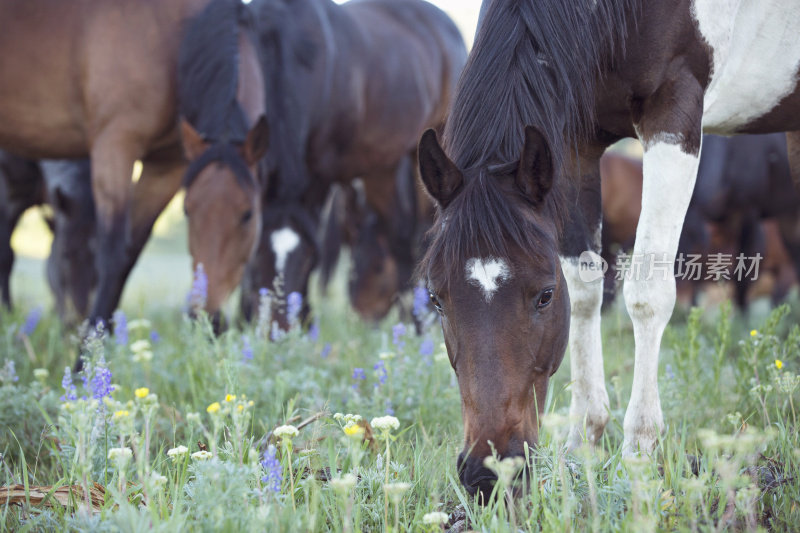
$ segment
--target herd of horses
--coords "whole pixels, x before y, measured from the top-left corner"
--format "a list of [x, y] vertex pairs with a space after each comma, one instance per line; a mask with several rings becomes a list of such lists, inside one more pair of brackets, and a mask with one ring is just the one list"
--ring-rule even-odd
[[[569, 346], [571, 357], [570, 447], [599, 440], [609, 419], [601, 346], [600, 313], [605, 283], [584, 281], [579, 273], [586, 255], [599, 262], [603, 244], [672, 262], [679, 251], [731, 250], [780, 257], [774, 299], [800, 274], [800, 205], [790, 177], [800, 172], [799, 8], [790, 0], [707, 0], [484, 0], [474, 47], [468, 55], [460, 32], [443, 12], [422, 0], [355, 0], [339, 6], [330, 0], [127, 0], [116, 1], [0, 0], [0, 136], [3, 206], [0, 215], [0, 290], [9, 306], [10, 232], [26, 207], [46, 202], [51, 206], [54, 243], [47, 271], [60, 314], [108, 322], [157, 216], [183, 186], [193, 268], [202, 264], [209, 285], [204, 310], [214, 317], [237, 286], [241, 286], [241, 315], [250, 319], [257, 311], [260, 288], [270, 289], [273, 320], [286, 329], [285, 295], [306, 292], [312, 270], [328, 279], [343, 244], [353, 253], [350, 300], [362, 316], [374, 320], [385, 316], [397, 295], [420, 279], [441, 319], [445, 343], [461, 392], [465, 442], [458, 460], [459, 478], [470, 493], [490, 493], [495, 477], [482, 463], [493, 447], [501, 456], [523, 455], [525, 443], [535, 443], [548, 385]], [[624, 453], [651, 453], [663, 428], [657, 377], [661, 337], [677, 298], [675, 277], [655, 275], [657, 264], [626, 277], [623, 291], [636, 342], [633, 390], [624, 421]], [[638, 138], [645, 148], [641, 162], [603, 154], [608, 146], [626, 137]], [[777, 137], [704, 140], [703, 131], [721, 134], [788, 132]], [[141, 176], [131, 180], [135, 161], [142, 162]], [[737, 302], [746, 302], [746, 286], [737, 289]], [[303, 322], [311, 312], [304, 297]]]

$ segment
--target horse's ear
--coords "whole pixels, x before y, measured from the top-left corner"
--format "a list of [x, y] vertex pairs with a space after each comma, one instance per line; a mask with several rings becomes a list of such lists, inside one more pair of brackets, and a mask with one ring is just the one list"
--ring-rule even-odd
[[438, 203], [443, 209], [453, 200], [460, 190], [463, 180], [463, 176], [457, 167], [445, 154], [438, 141], [436, 133], [433, 129], [428, 129], [423, 135], [420, 141], [418, 150], [419, 158], [420, 175], [427, 191]]
[[536, 128], [532, 126], [525, 126], [525, 140], [515, 181], [516, 185], [528, 201], [535, 206], [541, 205], [552, 186], [554, 178], [552, 156], [549, 145], [543, 134]]
[[192, 161], [199, 157], [207, 149], [207, 144], [200, 133], [192, 126], [190, 122], [181, 116], [180, 121], [181, 140], [185, 156], [190, 161]]
[[248, 133], [244, 147], [244, 153], [246, 162], [250, 165], [256, 164], [265, 154], [268, 148], [269, 142], [269, 128], [266, 117], [262, 114]]

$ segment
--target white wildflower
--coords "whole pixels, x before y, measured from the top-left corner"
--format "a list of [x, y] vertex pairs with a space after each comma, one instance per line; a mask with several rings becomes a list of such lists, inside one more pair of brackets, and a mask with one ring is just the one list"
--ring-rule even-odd
[[431, 512], [423, 515], [423, 524], [428, 525], [438, 525], [447, 523], [449, 518], [447, 514], [443, 512]]
[[195, 460], [207, 460], [211, 458], [213, 456], [212, 453], [205, 450], [200, 450], [202, 451], [198, 451], [191, 454], [191, 458]]
[[372, 419], [370, 424], [373, 428], [379, 431], [388, 433], [390, 431], [399, 429], [399, 421], [396, 417], [392, 416], [385, 416], [381, 417], [377, 417]]
[[282, 440], [284, 439], [288, 439], [290, 440], [298, 435], [299, 433], [298, 429], [292, 425], [282, 425], [275, 429], [273, 433], [276, 437]]

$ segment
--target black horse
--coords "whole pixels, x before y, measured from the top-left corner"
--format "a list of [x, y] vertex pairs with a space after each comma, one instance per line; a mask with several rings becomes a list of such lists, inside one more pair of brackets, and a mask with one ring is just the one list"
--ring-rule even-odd
[[[406, 160], [415, 161], [416, 139], [426, 127], [441, 127], [458, 76], [466, 59], [465, 43], [453, 22], [441, 10], [421, 0], [366, 0], [338, 5], [330, 0], [255, 0], [252, 5], [257, 13], [267, 87], [267, 111], [272, 140], [267, 158], [269, 184], [263, 199], [262, 239], [242, 285], [242, 313], [247, 318], [255, 313], [259, 288], [270, 288], [274, 295], [272, 317], [282, 329], [287, 327], [285, 296], [294, 291], [306, 294], [309, 275], [319, 262], [320, 214], [332, 184], [362, 178], [366, 203], [379, 222], [373, 227], [387, 234], [386, 243], [402, 237], [391, 233], [398, 228], [390, 222], [396, 208], [406, 209], [402, 232], [413, 235], [414, 207], [401, 205], [396, 194], [396, 179]], [[305, 319], [309, 310], [306, 302], [300, 319]], [[406, 172], [411, 173], [413, 166], [405, 163]], [[410, 278], [410, 264], [404, 278]]]
[[10, 309], [12, 302], [9, 282], [14, 260], [14, 252], [10, 246], [11, 235], [22, 213], [28, 208], [39, 205], [49, 205], [53, 214], [46, 219], [54, 237], [47, 265], [47, 278], [55, 299], [57, 311], [64, 322], [69, 323], [82, 320], [88, 316], [91, 294], [97, 282], [94, 250], [96, 218], [91, 189], [89, 161], [47, 160], [40, 162], [21, 158], [0, 150], [0, 287], [3, 303]]

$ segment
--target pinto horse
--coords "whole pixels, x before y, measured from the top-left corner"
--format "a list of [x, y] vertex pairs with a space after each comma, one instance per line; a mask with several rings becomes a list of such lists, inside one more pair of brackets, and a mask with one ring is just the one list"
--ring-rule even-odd
[[[0, 146], [18, 155], [34, 158], [69, 158], [90, 157], [92, 189], [96, 205], [98, 290], [89, 316], [92, 322], [108, 320], [120, 299], [124, 283], [150, 233], [154, 221], [180, 187], [186, 164], [181, 149], [178, 101], [178, 69], [180, 44], [191, 19], [208, 5], [210, 0], [88, 0], [70, 4], [55, 0], [0, 0], [0, 54], [4, 58], [0, 78]], [[230, 220], [221, 218], [219, 231], [197, 221], [207, 209], [211, 219], [229, 215], [242, 221], [240, 199], [206, 184], [209, 180], [199, 175], [188, 184], [187, 198], [190, 215], [190, 242], [198, 240], [197, 232], [214, 245], [237, 246], [233, 242], [221, 243], [214, 237]], [[237, 129], [205, 131], [187, 115], [187, 122], [201, 135], [192, 139], [190, 128], [183, 128], [187, 154], [211, 141], [212, 149], [202, 160], [238, 167], [237, 176], [243, 175], [239, 154], [233, 158], [229, 145], [242, 152], [242, 139]], [[211, 44], [194, 43], [197, 50], [216, 56], [227, 54], [229, 61], [241, 60], [248, 71], [257, 72], [253, 49], [246, 39], [235, 38], [239, 53], [231, 50], [230, 41]], [[220, 206], [212, 211], [206, 202], [194, 201], [201, 191], [215, 196]], [[132, 184], [132, 169], [137, 159], [143, 163], [142, 175]], [[220, 114], [237, 114], [227, 99], [214, 105], [227, 106]], [[226, 284], [209, 278], [209, 293]], [[215, 39], [219, 32], [210, 32], [193, 39]], [[214, 81], [214, 75], [198, 76], [201, 83]], [[238, 0], [226, 0], [238, 14]], [[225, 131], [232, 134], [218, 139], [212, 136]], [[228, 68], [225, 72], [237, 77], [241, 72]], [[242, 233], [244, 239], [253, 239], [252, 231]], [[224, 158], [213, 155], [224, 151]], [[228, 239], [239, 240], [238, 233]]]
[[[242, 284], [242, 313], [247, 318], [255, 312], [259, 288], [270, 288], [274, 294], [272, 316], [281, 328], [287, 328], [284, 297], [294, 291], [306, 294], [309, 275], [319, 261], [318, 237], [321, 211], [332, 184], [362, 178], [366, 201], [384, 229], [388, 227], [392, 211], [401, 206], [395, 191], [395, 179], [405, 157], [414, 157], [418, 136], [427, 127], [441, 127], [459, 74], [467, 57], [464, 42], [454, 23], [439, 9], [421, 0], [367, 0], [339, 5], [330, 0], [254, 0], [266, 82], [268, 119], [273, 139], [266, 159], [269, 173], [268, 186], [263, 197], [263, 227], [261, 241]], [[413, 225], [414, 215], [409, 209], [404, 220]], [[301, 320], [308, 315], [307, 303], [302, 310]]]
[[[459, 459], [459, 478], [469, 491], [489, 494], [495, 476], [482, 465], [491, 441], [500, 456], [522, 455], [525, 442], [535, 444], [549, 378], [558, 368], [569, 343], [571, 357], [572, 391], [570, 445], [598, 441], [609, 418], [601, 348], [600, 311], [603, 288], [599, 268], [601, 210], [599, 160], [605, 148], [623, 137], [638, 137], [645, 147], [642, 209], [633, 253], [645, 263], [625, 280], [624, 298], [635, 329], [635, 365], [632, 394], [624, 420], [624, 453], [652, 452], [664, 426], [658, 391], [658, 358], [662, 334], [675, 304], [675, 281], [672, 267], [697, 171], [704, 129], [721, 133], [789, 131], [800, 129], [800, 91], [797, 87], [800, 58], [800, 6], [789, 0], [732, 2], [709, 0], [608, 0], [561, 2], [538, 0], [492, 0], [486, 8], [473, 49], [458, 86], [441, 146], [434, 131], [425, 132], [420, 142], [419, 157], [423, 182], [439, 206], [430, 247], [419, 268], [441, 317], [447, 349], [460, 386], [466, 445]], [[794, 172], [800, 169], [799, 135], [787, 135]]]

